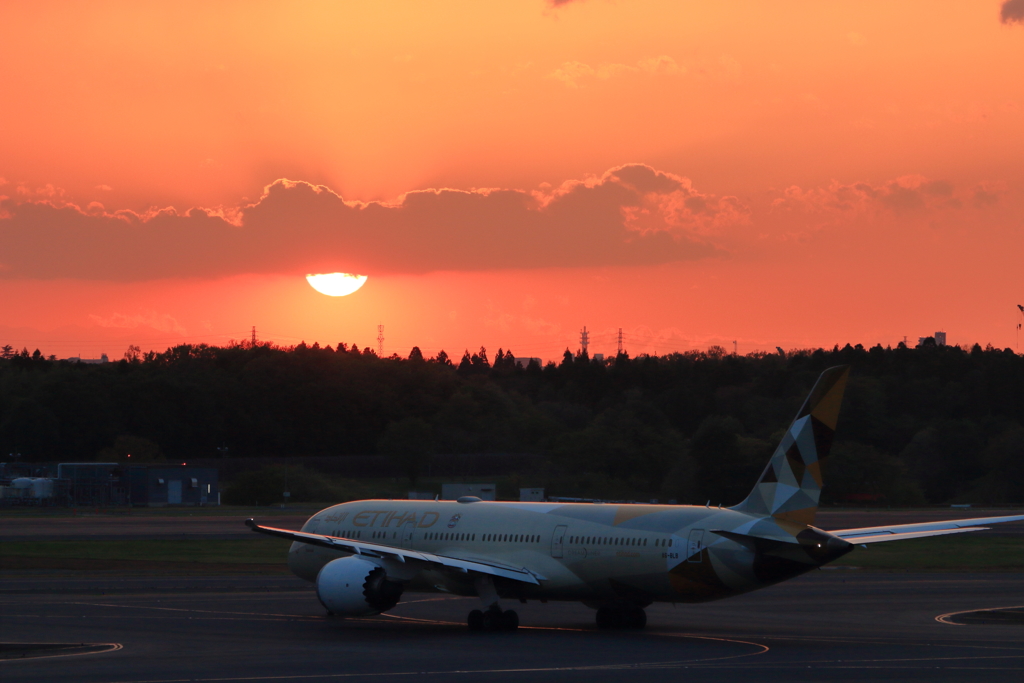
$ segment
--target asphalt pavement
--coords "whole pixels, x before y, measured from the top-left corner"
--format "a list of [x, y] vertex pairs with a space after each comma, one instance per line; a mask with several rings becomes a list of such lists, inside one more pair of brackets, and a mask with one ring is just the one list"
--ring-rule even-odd
[[473, 633], [464, 626], [465, 615], [480, 601], [441, 594], [407, 594], [395, 609], [382, 616], [347, 619], [328, 617], [308, 585], [278, 577], [150, 578], [119, 587], [88, 578], [62, 587], [45, 583], [61, 579], [29, 579], [0, 596], [0, 643], [54, 644], [52, 651], [35, 649], [22, 659], [0, 658], [0, 677], [5, 681], [157, 682], [394, 680], [499, 681], [805, 681], [1024, 681], [1024, 625], [1014, 622], [961, 625], [947, 616], [961, 611], [1024, 606], [1024, 574], [867, 574], [835, 570], [821, 571], [749, 595], [700, 605], [656, 605], [648, 608], [648, 629], [638, 632], [601, 631], [593, 625], [593, 611], [577, 603], [505, 603], [519, 612], [522, 627], [515, 633]]

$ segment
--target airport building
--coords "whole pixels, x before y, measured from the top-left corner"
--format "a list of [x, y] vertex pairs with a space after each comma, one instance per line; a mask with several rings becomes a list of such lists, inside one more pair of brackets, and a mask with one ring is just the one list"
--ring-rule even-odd
[[106, 507], [117, 506], [156, 507], [169, 506], [200, 506], [221, 504], [218, 469], [160, 464], [127, 466], [112, 462], [92, 463], [22, 463], [14, 464], [0, 463], [0, 505], [13, 506]]
[[192, 506], [220, 505], [220, 494], [217, 469], [182, 466], [151, 466], [132, 466], [128, 468], [128, 489], [130, 504], [135, 507]]

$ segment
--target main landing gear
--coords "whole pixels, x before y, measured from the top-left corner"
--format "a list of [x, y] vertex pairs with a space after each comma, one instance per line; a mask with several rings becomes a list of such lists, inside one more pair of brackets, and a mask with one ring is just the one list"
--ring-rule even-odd
[[519, 625], [518, 614], [513, 610], [502, 610], [497, 605], [493, 605], [484, 611], [474, 610], [469, 613], [467, 623], [470, 631], [515, 631]]
[[613, 606], [601, 606], [596, 613], [596, 622], [598, 627], [602, 629], [643, 629], [646, 625], [647, 618], [644, 609], [635, 605], [615, 605]]

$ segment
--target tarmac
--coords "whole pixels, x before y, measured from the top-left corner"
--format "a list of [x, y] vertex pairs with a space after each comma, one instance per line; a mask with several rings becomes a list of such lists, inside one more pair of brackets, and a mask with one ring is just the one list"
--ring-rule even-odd
[[[566, 681], [880, 681], [1024, 681], [1024, 573], [937, 574], [882, 574], [827, 568], [779, 585], [732, 599], [696, 605], [651, 605], [646, 631], [598, 631], [592, 610], [578, 603], [505, 603], [519, 612], [522, 627], [515, 633], [470, 633], [464, 618], [480, 601], [441, 594], [407, 594], [395, 609], [380, 616], [344, 619], [326, 616], [310, 585], [292, 576], [141, 576], [99, 571], [6, 574], [0, 581], [0, 678], [4, 681], [68, 681], [126, 683], [379, 680]], [[181, 539], [252, 538], [239, 516], [98, 516], [0, 516], [0, 540]], [[819, 511], [818, 524], [827, 529], [1010, 514], [1017, 511], [932, 509], [912, 511], [861, 510]], [[313, 511], [276, 512], [267, 523], [297, 529]], [[984, 535], [1024, 534], [1024, 524], [998, 526]]]
[[0, 677], [7, 683], [25, 681], [140, 682], [407, 681], [652, 681], [1017, 681], [1024, 680], [1024, 625], [1017, 620], [971, 621], [965, 611], [1024, 606], [1024, 574], [865, 574], [847, 570], [818, 571], [774, 587], [731, 599], [696, 605], [654, 605], [648, 608], [648, 628], [643, 631], [603, 631], [594, 627], [593, 611], [577, 603], [506, 603], [519, 612], [522, 626], [517, 632], [469, 633], [463, 621], [479, 600], [441, 594], [409, 593], [394, 610], [380, 616], [344, 619], [326, 616], [309, 585], [290, 577], [169, 577], [103, 578], [28, 577], [5, 582], [0, 607]]

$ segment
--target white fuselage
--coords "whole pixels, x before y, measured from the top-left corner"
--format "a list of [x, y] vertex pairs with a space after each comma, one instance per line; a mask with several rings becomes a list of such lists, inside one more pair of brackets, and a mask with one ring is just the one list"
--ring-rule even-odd
[[[589, 602], [625, 600], [641, 603], [657, 601], [685, 602], [711, 600], [752, 590], [814, 567], [806, 558], [784, 576], [759, 576], [757, 551], [745, 545], [716, 534], [711, 530], [743, 530], [764, 521], [730, 509], [684, 506], [491, 502], [479, 501], [467, 503], [430, 501], [368, 500], [341, 504], [320, 511], [304, 524], [303, 531], [467, 560], [481, 561], [517, 568], [527, 567], [545, 578], [538, 586], [498, 580], [495, 585], [502, 597], [574, 600]], [[300, 577], [314, 582], [324, 564], [349, 554], [340, 550], [295, 542], [289, 552], [289, 567]], [[467, 595], [475, 593], [470, 577], [430, 569], [419, 572], [414, 582], [420, 587]]]

